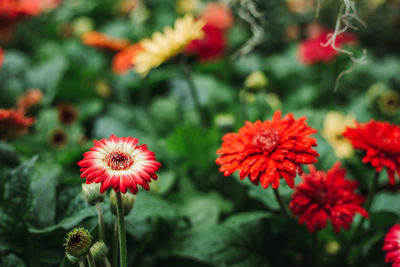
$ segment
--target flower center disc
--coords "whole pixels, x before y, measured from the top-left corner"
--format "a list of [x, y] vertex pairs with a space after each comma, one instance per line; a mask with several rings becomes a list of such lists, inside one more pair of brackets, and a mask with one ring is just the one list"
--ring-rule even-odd
[[115, 152], [108, 158], [107, 163], [110, 168], [114, 170], [124, 170], [129, 168], [133, 163], [131, 156], [124, 153], [121, 153]]
[[252, 143], [253, 145], [258, 147], [265, 151], [271, 151], [275, 148], [279, 141], [279, 136], [278, 132], [274, 129], [269, 129], [271, 130], [265, 130], [258, 133], [253, 137]]

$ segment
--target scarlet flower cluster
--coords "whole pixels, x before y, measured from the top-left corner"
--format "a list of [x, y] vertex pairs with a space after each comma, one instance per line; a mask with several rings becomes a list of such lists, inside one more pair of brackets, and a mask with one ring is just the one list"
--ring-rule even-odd
[[[333, 49], [331, 45], [325, 46], [330, 36], [333, 32], [326, 29], [322, 29], [314, 36], [304, 41], [299, 45], [298, 50], [298, 57], [300, 62], [305, 65], [310, 65], [318, 63], [326, 63], [330, 61], [335, 58], [339, 53]], [[353, 34], [349, 33], [342, 33], [336, 37], [335, 46], [338, 48], [340, 48], [347, 44], [353, 44], [357, 42], [356, 38]]]
[[361, 206], [365, 199], [360, 195], [355, 194], [354, 191], [358, 185], [358, 181], [350, 181], [345, 178], [346, 174], [346, 169], [340, 169], [340, 162], [337, 162], [332, 168], [326, 172], [316, 170], [312, 165], [309, 167], [310, 173], [302, 175], [303, 182], [297, 185], [294, 192], [289, 206], [294, 215], [299, 215], [299, 224], [306, 223], [307, 228], [311, 232], [325, 228], [328, 220], [330, 220], [335, 231], [339, 232], [341, 227], [348, 229], [352, 223], [354, 215], [359, 212], [363, 217], [368, 217], [368, 213]]
[[12, 109], [0, 109], [0, 138], [6, 137], [13, 137], [21, 135], [28, 131], [29, 127], [35, 122], [34, 118], [26, 117], [24, 111]]
[[393, 262], [392, 267], [400, 267], [400, 224], [395, 224], [389, 231], [384, 238], [383, 251], [386, 251], [385, 262], [388, 263]]

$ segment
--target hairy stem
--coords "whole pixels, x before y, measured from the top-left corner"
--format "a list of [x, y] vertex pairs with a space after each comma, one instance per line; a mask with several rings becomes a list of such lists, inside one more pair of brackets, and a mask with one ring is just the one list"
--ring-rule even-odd
[[87, 255], [87, 258], [89, 266], [90, 267], [96, 267], [96, 266], [92, 253], [90, 251], [90, 249]]
[[99, 236], [99, 240], [101, 241], [105, 240], [105, 229], [104, 218], [100, 202], [96, 202], [96, 206], [98, 218]]
[[121, 196], [121, 192], [119, 191], [120, 192], [116, 192], [116, 199], [118, 227], [119, 238], [120, 258], [120, 266], [123, 267], [127, 267], [127, 257], [126, 236], [124, 219], [124, 215]]

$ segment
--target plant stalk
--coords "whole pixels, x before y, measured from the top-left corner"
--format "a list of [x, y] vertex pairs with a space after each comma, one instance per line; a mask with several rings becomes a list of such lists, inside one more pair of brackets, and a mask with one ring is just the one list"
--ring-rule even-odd
[[120, 266], [123, 267], [127, 267], [127, 254], [126, 239], [126, 235], [124, 219], [124, 215], [121, 196], [121, 192], [119, 191], [117, 192], [116, 193], [116, 200], [118, 228], [119, 238], [120, 258]]
[[90, 267], [96, 267], [96, 266], [92, 253], [90, 251], [90, 249], [87, 255], [87, 258], [89, 266]]
[[100, 241], [104, 241], [105, 239], [105, 229], [104, 218], [100, 202], [98, 202], [96, 203], [97, 215], [98, 215], [99, 239]]
[[278, 189], [273, 189], [274, 194], [279, 204], [281, 211], [283, 217], [284, 217], [288, 224], [290, 224], [290, 218], [287, 210], [279, 193]]
[[117, 266], [118, 264], [118, 253], [119, 249], [118, 236], [118, 222], [116, 219], [114, 229], [113, 239], [112, 250], [113, 248], [112, 255], [112, 266]]

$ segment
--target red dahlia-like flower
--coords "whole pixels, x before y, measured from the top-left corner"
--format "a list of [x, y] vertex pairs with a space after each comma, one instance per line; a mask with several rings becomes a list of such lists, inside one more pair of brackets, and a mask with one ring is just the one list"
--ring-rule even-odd
[[122, 75], [126, 74], [133, 66], [133, 63], [134, 59], [138, 53], [144, 50], [141, 44], [139, 42], [138, 44], [134, 44], [119, 52], [114, 56], [112, 63], [112, 67], [113, 71], [117, 74]]
[[383, 247], [383, 251], [387, 251], [385, 258], [385, 263], [393, 262], [392, 267], [400, 267], [400, 224], [395, 224], [389, 231], [386, 235], [384, 241]]
[[395, 184], [395, 170], [400, 177], [400, 126], [390, 124], [386, 122], [381, 122], [372, 120], [367, 123], [356, 123], [355, 128], [347, 128], [343, 134], [347, 138], [351, 141], [354, 148], [365, 150], [366, 154], [362, 159], [364, 163], [370, 163], [379, 173], [385, 166], [388, 174], [390, 184]]
[[206, 24], [203, 28], [204, 35], [203, 38], [195, 40], [188, 44], [185, 50], [186, 53], [193, 54], [197, 55], [200, 61], [208, 61], [217, 59], [221, 57], [225, 49], [226, 43], [225, 37], [223, 32], [218, 28], [210, 24]]
[[[319, 63], [321, 62], [324, 63], [328, 62], [336, 57], [339, 54], [330, 45], [326, 46], [326, 47], [322, 45], [327, 43], [328, 37], [332, 32], [328, 30], [321, 30], [317, 36], [308, 39], [299, 44], [298, 51], [298, 57], [301, 63], [305, 65], [309, 65]], [[346, 44], [352, 44], [357, 41], [356, 37], [352, 34], [348, 33], [342, 33], [336, 37], [335, 47], [340, 48]]]
[[135, 195], [138, 191], [137, 185], [141, 185], [144, 189], [148, 190], [151, 179], [156, 180], [157, 176], [156, 172], [160, 168], [161, 164], [156, 161], [155, 154], [151, 151], [149, 151], [146, 145], [138, 145], [138, 139], [130, 137], [117, 137], [111, 134], [110, 139], [102, 139], [99, 141], [94, 140], [94, 146], [89, 149], [92, 150], [84, 153], [84, 159], [78, 162], [82, 172], [81, 177], [86, 179], [86, 183], [89, 184], [93, 182], [97, 183], [101, 183], [100, 192], [104, 193], [107, 189], [112, 187], [116, 192], [120, 191], [125, 194], [128, 188]]
[[223, 138], [223, 143], [221, 148], [217, 150], [217, 154], [221, 155], [215, 162], [220, 165], [220, 172], [227, 176], [238, 170], [241, 180], [248, 176], [255, 185], [261, 184], [263, 188], [267, 188], [271, 182], [273, 189], [279, 188], [280, 178], [284, 178], [288, 185], [292, 188], [294, 187], [294, 178], [297, 173], [302, 174], [301, 164], [310, 164], [316, 162], [316, 157], [320, 155], [311, 147], [316, 145], [316, 139], [307, 136], [318, 132], [314, 129], [307, 126], [305, 117], [295, 120], [292, 114], [288, 114], [281, 120], [281, 111], [276, 111], [273, 117], [272, 121], [257, 121], [254, 123], [246, 122], [244, 127], [240, 128], [238, 133], [228, 133]]
[[360, 195], [355, 194], [354, 191], [358, 185], [358, 181], [350, 181], [345, 179], [346, 169], [340, 169], [340, 162], [337, 162], [332, 168], [326, 172], [316, 170], [312, 165], [309, 167], [310, 173], [302, 175], [303, 182], [297, 185], [293, 194], [289, 206], [294, 215], [299, 215], [299, 224], [306, 223], [308, 229], [311, 232], [325, 228], [328, 220], [330, 220], [336, 232], [339, 232], [340, 228], [348, 229], [356, 212], [360, 213], [363, 217], [368, 217], [368, 213], [361, 206], [365, 199]]
[[7, 137], [18, 136], [23, 134], [28, 131], [29, 127], [35, 122], [34, 118], [26, 117], [24, 112], [20, 110], [8, 109], [0, 109], [0, 137]]
[[95, 31], [91, 31], [87, 33], [85, 33], [82, 37], [82, 42], [86, 45], [97, 48], [101, 49], [118, 50], [116, 51], [121, 50], [127, 48], [129, 45], [129, 41], [125, 39], [111, 37], [103, 33]]

